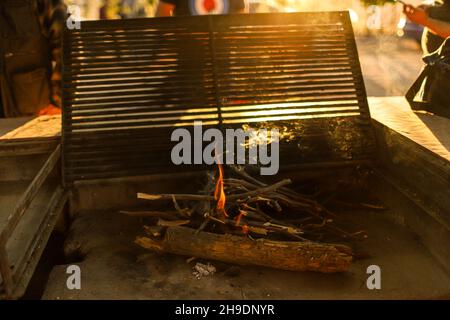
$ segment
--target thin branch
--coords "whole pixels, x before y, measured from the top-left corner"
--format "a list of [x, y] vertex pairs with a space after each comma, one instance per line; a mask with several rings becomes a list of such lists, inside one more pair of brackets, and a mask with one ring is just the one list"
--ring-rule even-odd
[[[138, 193], [136, 198], [153, 201], [162, 200], [173, 200], [173, 196], [178, 200], [205, 201], [215, 201], [215, 197], [208, 195], [184, 194], [154, 194]], [[281, 187], [292, 183], [290, 179], [285, 179], [273, 185], [262, 188], [244, 193], [231, 195], [227, 196], [227, 201], [233, 201], [241, 198], [245, 198], [254, 196], [260, 194], [269, 193], [276, 190]]]

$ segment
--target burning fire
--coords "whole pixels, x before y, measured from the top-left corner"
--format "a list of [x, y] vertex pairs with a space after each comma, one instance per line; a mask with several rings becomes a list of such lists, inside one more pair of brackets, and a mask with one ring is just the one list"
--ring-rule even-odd
[[[215, 189], [214, 193], [214, 197], [216, 201], [216, 210], [224, 215], [225, 218], [228, 218], [229, 216], [225, 209], [226, 197], [224, 190], [224, 177], [223, 166], [219, 162], [218, 166], [219, 170], [219, 176], [217, 180]], [[235, 220], [235, 224], [237, 227], [241, 227], [244, 234], [248, 234], [250, 228], [246, 225], [241, 225], [241, 218], [246, 215], [244, 211], [240, 211]]]
[[219, 170], [219, 177], [216, 183], [215, 191], [214, 193], [214, 197], [217, 202], [216, 208], [218, 212], [222, 212], [225, 217], [229, 217], [228, 216], [225, 209], [226, 198], [224, 190], [223, 166], [220, 164], [218, 164]]

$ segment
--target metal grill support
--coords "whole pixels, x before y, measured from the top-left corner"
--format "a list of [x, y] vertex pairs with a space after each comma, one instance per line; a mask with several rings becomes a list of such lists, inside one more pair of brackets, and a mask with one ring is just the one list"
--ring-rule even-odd
[[192, 128], [194, 121], [202, 121], [204, 126], [227, 128], [249, 125], [254, 127], [279, 128], [282, 132], [280, 161], [282, 166], [297, 164], [353, 163], [370, 158], [374, 148], [367, 100], [351, 23], [347, 12], [328, 12], [324, 13], [291, 13], [184, 17], [82, 22], [80, 30], [66, 30], [64, 35], [63, 56], [63, 156], [65, 181], [69, 184], [77, 180], [104, 178], [167, 172], [187, 169], [173, 166], [170, 161], [171, 133], [175, 127]]

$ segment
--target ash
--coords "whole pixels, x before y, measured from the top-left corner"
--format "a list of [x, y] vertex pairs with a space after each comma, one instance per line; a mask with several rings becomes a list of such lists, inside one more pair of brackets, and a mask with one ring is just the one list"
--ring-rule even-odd
[[203, 277], [214, 275], [216, 272], [216, 268], [212, 265], [210, 263], [206, 264], [200, 263], [196, 263], [196, 264], [193, 268], [193, 275], [199, 280]]

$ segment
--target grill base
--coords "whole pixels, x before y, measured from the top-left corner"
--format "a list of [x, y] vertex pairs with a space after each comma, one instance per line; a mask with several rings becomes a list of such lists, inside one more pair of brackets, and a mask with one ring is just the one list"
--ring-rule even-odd
[[[73, 250], [74, 256], [84, 256], [80, 263], [90, 272], [83, 277], [83, 290], [76, 294], [77, 299], [214, 299], [429, 299], [448, 297], [450, 277], [422, 243], [417, 241], [418, 237], [406, 225], [411, 217], [413, 205], [397, 190], [377, 174], [373, 174], [371, 191], [390, 203], [395, 199], [397, 207], [384, 212], [372, 212], [365, 210], [339, 212], [340, 216], [348, 219], [368, 231], [369, 239], [357, 245], [356, 253], [367, 258], [354, 261], [349, 273], [330, 276], [312, 273], [299, 273], [247, 266], [239, 268], [238, 276], [226, 276], [230, 266], [219, 262], [211, 262], [218, 270], [216, 275], [198, 280], [192, 274], [192, 264], [186, 264], [186, 257], [153, 254], [139, 248], [132, 243], [136, 235], [142, 233], [142, 219], [131, 218], [117, 212], [118, 209], [128, 209], [139, 204], [126, 203], [114, 209], [100, 210], [106, 203], [87, 198], [94, 189], [101, 199], [103, 193], [111, 197], [131, 194], [145, 185], [146, 191], [173, 192], [193, 191], [193, 175], [158, 177], [152, 180], [146, 179], [124, 186], [123, 181], [107, 185], [96, 185], [92, 182], [81, 182], [77, 199], [83, 203], [71, 228], [71, 237], [67, 244], [68, 248], [76, 248], [76, 243], [82, 243], [81, 250]], [[62, 290], [58, 284], [65, 275], [65, 268], [55, 267], [43, 297], [47, 299], [74, 297], [72, 292]], [[366, 269], [371, 264], [381, 265], [383, 291], [369, 291], [364, 285], [367, 278]], [[145, 203], [145, 208], [168, 209], [163, 205]], [[438, 231], [438, 225], [427, 220], [427, 229]], [[102, 243], [91, 250], [86, 250], [94, 243]], [[422, 219], [427, 216], [425, 212], [420, 212]], [[91, 225], [100, 226], [93, 231]], [[344, 169], [340, 174], [348, 176]], [[97, 204], [89, 210], [87, 206]]]

